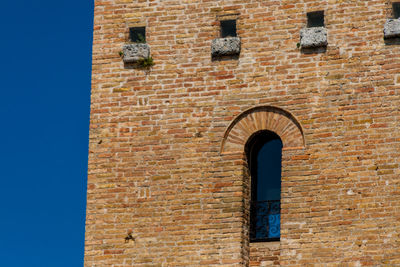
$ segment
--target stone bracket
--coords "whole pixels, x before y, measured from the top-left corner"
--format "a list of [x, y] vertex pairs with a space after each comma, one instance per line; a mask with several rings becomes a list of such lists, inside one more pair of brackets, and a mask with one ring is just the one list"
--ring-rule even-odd
[[384, 38], [386, 39], [391, 38], [395, 38], [400, 37], [400, 19], [387, 19], [384, 26]]
[[213, 40], [212, 42], [211, 51], [212, 57], [229, 56], [235, 55], [239, 55], [240, 54], [241, 46], [241, 41], [239, 37], [228, 37], [226, 38], [218, 38]]
[[146, 43], [132, 43], [130, 44], [125, 44], [123, 47], [123, 59], [124, 63], [134, 63], [142, 59], [144, 59], [149, 58], [150, 54], [150, 48], [148, 44]]
[[300, 47], [303, 48], [311, 48], [322, 47], [327, 46], [328, 42], [327, 41], [327, 31], [325, 27], [312, 27], [308, 28], [304, 28], [300, 30]]

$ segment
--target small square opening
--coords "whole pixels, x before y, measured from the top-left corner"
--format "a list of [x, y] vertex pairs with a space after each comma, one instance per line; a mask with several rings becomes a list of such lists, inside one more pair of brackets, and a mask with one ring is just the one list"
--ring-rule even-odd
[[236, 29], [236, 20], [223, 20], [225, 21], [220, 21], [221, 29], [221, 36], [222, 38], [229, 37], [235, 37], [237, 36]]
[[324, 27], [324, 11], [314, 11], [316, 12], [311, 12], [307, 13], [307, 27]]
[[129, 38], [131, 42], [140, 43], [146, 43], [146, 32], [145, 27], [133, 27], [129, 28]]
[[399, 19], [400, 17], [400, 2], [394, 2], [393, 4], [392, 2], [393, 16], [395, 19]]

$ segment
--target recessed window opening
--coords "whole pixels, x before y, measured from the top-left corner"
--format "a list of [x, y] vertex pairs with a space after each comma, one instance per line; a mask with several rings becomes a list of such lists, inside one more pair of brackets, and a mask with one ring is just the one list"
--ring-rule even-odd
[[145, 43], [146, 41], [146, 32], [145, 27], [132, 27], [130, 28], [129, 29], [129, 35], [130, 41], [137, 43]]
[[394, 2], [393, 4], [392, 2], [393, 14], [393, 15], [395, 19], [399, 19], [400, 17], [400, 2]]
[[221, 36], [222, 38], [231, 37], [235, 37], [237, 36], [236, 29], [236, 20], [222, 20], [224, 21], [220, 21], [221, 29]]
[[311, 12], [307, 13], [307, 27], [324, 27], [324, 11], [314, 11], [316, 12]]
[[281, 170], [282, 148], [282, 142], [278, 135], [270, 131], [261, 131], [253, 136], [246, 145], [246, 152], [251, 175], [250, 229], [250, 242], [275, 241], [280, 239], [280, 210], [281, 188]]

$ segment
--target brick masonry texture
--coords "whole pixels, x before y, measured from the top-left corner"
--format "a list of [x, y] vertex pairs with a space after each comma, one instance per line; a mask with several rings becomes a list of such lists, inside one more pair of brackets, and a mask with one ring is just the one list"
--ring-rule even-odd
[[[400, 95], [400, 46], [384, 44], [383, 30], [386, 20], [391, 17], [391, 2], [384, 0], [357, 1], [341, 0], [271, 0], [137, 0], [95, 0], [91, 110], [85, 252], [85, 266], [271, 266], [400, 266]], [[292, 127], [290, 133], [280, 138], [303, 145], [294, 149], [284, 149], [282, 155], [281, 238], [279, 242], [250, 243], [248, 239], [250, 177], [243, 148], [235, 146], [234, 153], [221, 153], [222, 143], [233, 144], [229, 138], [239, 134], [240, 144], [251, 131], [234, 132], [241, 121], [256, 129], [259, 122], [279, 131], [279, 125]], [[128, 28], [136, 25], [146, 25], [146, 37], [155, 65], [147, 70], [125, 66], [119, 54], [129, 35]], [[211, 41], [219, 36], [219, 20], [230, 16], [237, 18], [237, 33], [241, 40], [241, 51], [237, 59], [211, 60]], [[306, 26], [306, 12], [324, 10], [328, 44], [325, 52], [301, 51], [297, 46], [300, 40], [300, 30]], [[126, 239], [130, 229], [134, 240]], [[268, 116], [274, 117], [276, 124], [268, 120]], [[260, 107], [272, 107], [268, 110], [259, 111]], [[285, 111], [275, 116], [275, 110]]]

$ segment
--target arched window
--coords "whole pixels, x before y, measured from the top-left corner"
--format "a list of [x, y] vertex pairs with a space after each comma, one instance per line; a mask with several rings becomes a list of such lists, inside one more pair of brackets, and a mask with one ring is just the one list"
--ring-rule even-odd
[[281, 182], [281, 169], [282, 147], [282, 142], [279, 136], [273, 132], [265, 130], [256, 133], [251, 137], [246, 145], [246, 151], [251, 177], [251, 191], [250, 214], [250, 242], [271, 241], [280, 240], [280, 216]]

